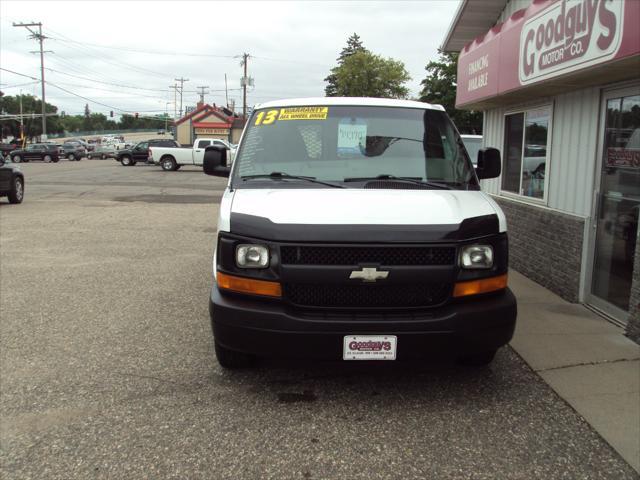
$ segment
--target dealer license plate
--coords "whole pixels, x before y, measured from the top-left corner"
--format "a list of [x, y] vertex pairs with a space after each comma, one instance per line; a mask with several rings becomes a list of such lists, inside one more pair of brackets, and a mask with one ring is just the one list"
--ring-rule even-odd
[[343, 346], [343, 360], [395, 360], [397, 348], [397, 337], [388, 335], [349, 335], [344, 337]]

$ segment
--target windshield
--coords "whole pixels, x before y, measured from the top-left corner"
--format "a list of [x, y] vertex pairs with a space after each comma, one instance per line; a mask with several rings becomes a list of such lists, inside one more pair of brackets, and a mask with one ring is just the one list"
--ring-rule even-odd
[[[267, 175], [277, 172], [293, 176], [305, 176], [336, 183], [351, 179], [347, 185], [354, 189], [360, 186], [352, 179], [372, 179], [379, 176], [394, 177], [405, 177], [418, 180], [448, 184], [455, 188], [476, 188], [477, 182], [472, 166], [455, 129], [444, 112], [435, 110], [387, 107], [347, 106], [314, 106], [258, 110], [252, 115], [235, 163], [233, 178], [233, 186], [243, 186], [242, 178], [254, 175]], [[271, 181], [270, 189], [285, 182]], [[286, 183], [296, 181], [290, 178]], [[251, 189], [256, 186], [252, 180]]]

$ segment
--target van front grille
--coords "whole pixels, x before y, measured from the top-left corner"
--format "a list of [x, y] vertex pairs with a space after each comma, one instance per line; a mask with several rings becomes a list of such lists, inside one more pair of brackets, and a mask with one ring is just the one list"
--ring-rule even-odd
[[281, 246], [281, 261], [283, 265], [341, 265], [356, 266], [360, 264], [369, 263], [384, 265], [452, 265], [455, 260], [455, 247], [439, 246], [430, 247], [410, 246], [397, 247], [331, 246]]

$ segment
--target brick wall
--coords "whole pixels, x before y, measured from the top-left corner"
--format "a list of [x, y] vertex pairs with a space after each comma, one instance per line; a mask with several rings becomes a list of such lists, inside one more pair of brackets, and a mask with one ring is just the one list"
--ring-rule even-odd
[[503, 210], [507, 218], [509, 241], [509, 259], [511, 267], [569, 301], [578, 302], [584, 227], [584, 219], [555, 211], [530, 205], [500, 197], [493, 197]]
[[640, 343], [640, 229], [639, 229], [636, 241], [636, 244], [633, 275], [630, 304], [630, 315], [627, 327], [627, 336], [632, 339], [637, 343]]

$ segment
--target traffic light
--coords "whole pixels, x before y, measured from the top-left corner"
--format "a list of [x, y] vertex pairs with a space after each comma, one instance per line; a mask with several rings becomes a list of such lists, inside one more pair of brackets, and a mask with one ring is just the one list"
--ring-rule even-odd
[[135, 118], [138, 119], [138, 112], [135, 113]]
[[114, 117], [114, 112], [112, 111], [110, 111], [110, 117]]

